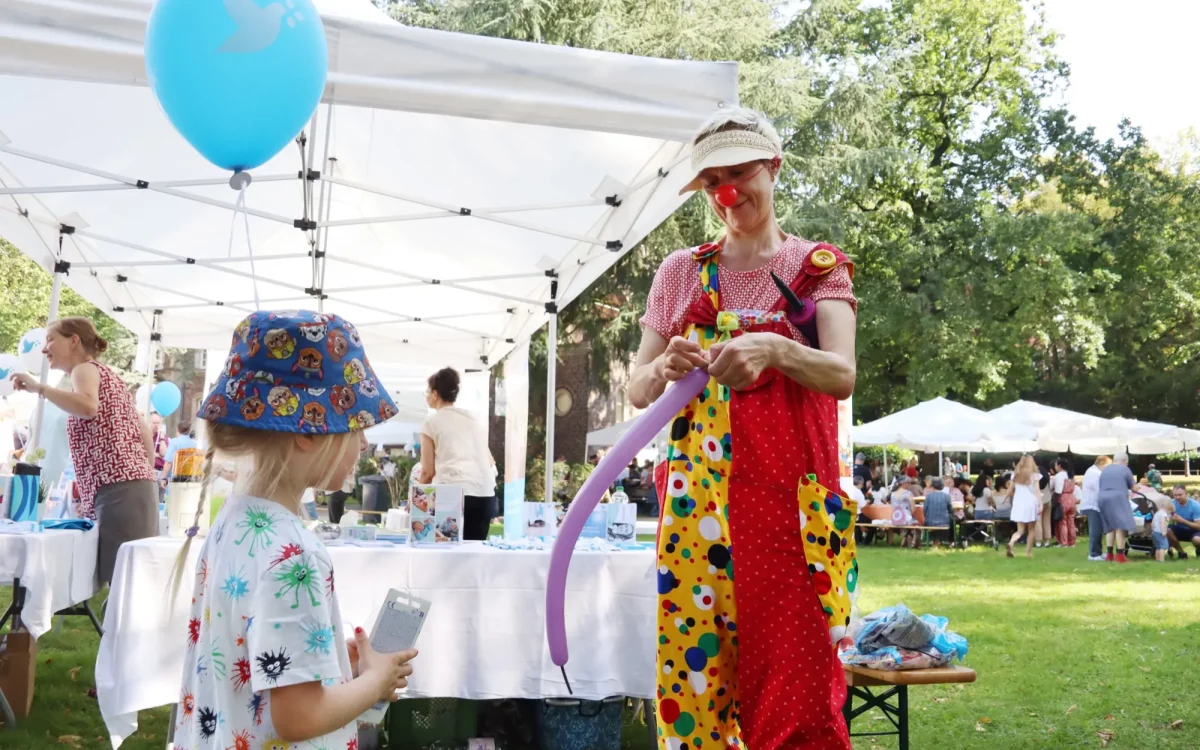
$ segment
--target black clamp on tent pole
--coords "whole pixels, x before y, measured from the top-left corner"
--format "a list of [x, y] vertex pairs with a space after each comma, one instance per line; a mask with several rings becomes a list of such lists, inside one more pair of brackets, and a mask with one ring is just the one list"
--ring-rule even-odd
[[550, 300], [545, 305], [545, 309], [547, 313], [557, 315], [559, 311], [557, 303], [558, 282], [557, 273], [549, 270], [546, 275], [554, 274], [551, 276], [550, 293]]

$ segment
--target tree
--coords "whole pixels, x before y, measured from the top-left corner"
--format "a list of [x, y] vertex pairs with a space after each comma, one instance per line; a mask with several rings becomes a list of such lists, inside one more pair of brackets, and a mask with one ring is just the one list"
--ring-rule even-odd
[[1067, 114], [1048, 105], [1047, 98], [1065, 80], [1066, 68], [1053, 54], [1054, 34], [1045, 31], [1039, 14], [1027, 15], [1018, 0], [900, 0], [876, 7], [832, 0], [815, 3], [786, 30], [794, 47], [825, 61], [829, 82], [850, 75], [881, 107], [856, 133], [836, 126], [845, 117], [834, 112], [803, 136], [826, 147], [807, 150], [847, 154], [847, 158], [818, 157], [804, 172], [812, 189], [796, 196], [805, 203], [795, 229], [843, 243], [856, 260], [859, 280], [859, 377], [855, 403], [858, 416], [868, 420], [940, 394], [986, 407], [1024, 393], [1036, 379], [1046, 353], [1068, 345], [1083, 365], [1094, 364], [1102, 351], [1098, 313], [1086, 275], [1063, 258], [1090, 241], [1089, 223], [1069, 210], [1047, 210], [1029, 199], [1043, 189], [1047, 155], [1074, 132]]
[[[786, 231], [837, 243], [856, 260], [859, 299], [857, 417], [866, 421], [940, 394], [987, 409], [1021, 396], [1088, 412], [1200, 424], [1196, 307], [1200, 288], [1193, 260], [1200, 238], [1195, 136], [1186, 134], [1160, 158], [1130, 124], [1115, 139], [1102, 143], [1052, 102], [1069, 75], [1039, 8], [1016, 0], [903, 0], [866, 4], [856, 0], [813, 0], [785, 24], [768, 1], [581, 0], [398, 0], [390, 5], [399, 19], [419, 25], [533, 41], [687, 59], [731, 59], [740, 62], [742, 101], [771, 115], [784, 138], [785, 156], [776, 206]], [[562, 339], [584, 335], [599, 363], [629, 362], [640, 334], [637, 323], [654, 271], [667, 252], [714, 238], [720, 230], [701, 200], [691, 200], [562, 313]], [[532, 429], [540, 430], [544, 364], [545, 345], [533, 349]], [[602, 381], [609, 367], [592, 367]]]
[[1106, 413], [1183, 425], [1200, 424], [1200, 367], [1200, 269], [1194, 261], [1200, 248], [1200, 176], [1165, 161], [1149, 147], [1139, 130], [1124, 122], [1117, 138], [1100, 143], [1090, 131], [1075, 135], [1055, 164], [1064, 202], [1087, 220], [1097, 241], [1088, 251], [1071, 258], [1081, 272], [1093, 276], [1093, 294], [1103, 295], [1105, 318], [1104, 334], [1107, 353], [1084, 382], [1047, 379], [1046, 394], [1068, 404], [1094, 405]]
[[[45, 325], [49, 309], [52, 280], [51, 275], [6, 241], [0, 238], [0, 296], [6, 303], [0, 307], [0, 352], [13, 352], [25, 331]], [[115, 368], [128, 383], [141, 382], [142, 378], [131, 372], [137, 339], [126, 329], [64, 284], [60, 298], [59, 317], [82, 316], [92, 320], [101, 336], [109, 342], [109, 348], [100, 360]]]

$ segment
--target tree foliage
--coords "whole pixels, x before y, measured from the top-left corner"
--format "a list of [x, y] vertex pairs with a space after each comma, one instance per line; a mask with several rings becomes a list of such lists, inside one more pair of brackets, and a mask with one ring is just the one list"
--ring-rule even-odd
[[[649, 0], [395, 0], [389, 7], [406, 23], [531, 41], [684, 59], [739, 61], [743, 102], [772, 116], [784, 138], [786, 154], [776, 209], [787, 230], [840, 244], [857, 261], [856, 292], [860, 298], [856, 416], [864, 421], [939, 395], [987, 408], [1022, 397], [1086, 411], [1187, 424], [1200, 424], [1197, 311], [1200, 271], [1193, 259], [1200, 243], [1200, 192], [1196, 135], [1185, 134], [1159, 157], [1130, 122], [1110, 141], [1101, 141], [1052, 102], [1070, 78], [1039, 8], [1017, 0], [898, 0], [867, 4], [854, 0], [813, 0], [791, 19], [780, 19], [774, 4], [760, 0]], [[715, 237], [720, 229], [701, 201], [692, 199], [561, 315], [563, 341], [584, 335], [599, 362], [629, 361], [640, 333], [637, 323], [655, 269], [667, 252]], [[593, 366], [601, 380], [609, 368]]]
[[[29, 330], [46, 325], [50, 301], [52, 281], [51, 275], [6, 241], [0, 239], [0, 304], [0, 352], [14, 352], [22, 335]], [[129, 383], [141, 380], [131, 372], [136, 345], [136, 338], [122, 326], [64, 284], [60, 296], [59, 317], [82, 316], [92, 320], [101, 336], [109, 342], [109, 348], [100, 359], [117, 370]]]

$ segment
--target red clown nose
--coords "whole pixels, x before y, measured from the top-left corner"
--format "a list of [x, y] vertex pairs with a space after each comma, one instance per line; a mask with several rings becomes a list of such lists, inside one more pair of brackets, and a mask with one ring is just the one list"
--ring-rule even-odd
[[734, 206], [738, 199], [739, 194], [736, 186], [732, 184], [723, 184], [718, 187], [715, 192], [715, 198], [717, 203], [723, 207], [729, 208]]

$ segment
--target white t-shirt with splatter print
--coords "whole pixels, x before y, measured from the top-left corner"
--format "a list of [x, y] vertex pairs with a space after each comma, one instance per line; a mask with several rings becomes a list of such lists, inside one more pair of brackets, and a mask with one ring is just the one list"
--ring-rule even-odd
[[308, 741], [290, 743], [280, 740], [272, 722], [268, 690], [311, 681], [336, 684], [350, 680], [351, 670], [334, 584], [333, 569], [327, 550], [291, 511], [276, 503], [252, 497], [236, 497], [223, 507], [202, 547], [195, 573], [187, 636], [187, 651], [175, 738], [176, 750], [357, 750], [356, 723]]

